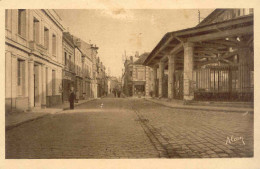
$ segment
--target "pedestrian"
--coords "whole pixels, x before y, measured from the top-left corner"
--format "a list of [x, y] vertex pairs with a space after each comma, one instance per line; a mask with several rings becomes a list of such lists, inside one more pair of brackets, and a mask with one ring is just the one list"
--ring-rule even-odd
[[113, 89], [114, 97], [116, 97], [116, 93], [117, 94], [115, 89]]
[[69, 98], [70, 105], [70, 109], [74, 109], [74, 105], [75, 97], [74, 89], [72, 87], [71, 90]]
[[117, 95], [120, 99], [121, 91], [119, 88], [117, 91]]

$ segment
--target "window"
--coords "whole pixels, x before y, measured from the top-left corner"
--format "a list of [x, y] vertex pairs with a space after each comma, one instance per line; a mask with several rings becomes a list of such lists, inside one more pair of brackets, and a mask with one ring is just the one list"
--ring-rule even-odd
[[245, 8], [247, 9], [244, 9], [244, 15], [249, 15], [249, 8]]
[[144, 75], [144, 71], [143, 70], [139, 70], [138, 72], [137, 70], [137, 79], [140, 80], [144, 80], [145, 76]]
[[55, 92], [56, 84], [56, 74], [55, 70], [52, 70], [52, 95], [55, 95], [56, 91]]
[[45, 26], [44, 28], [44, 46], [48, 51], [49, 47], [49, 31]]
[[18, 34], [24, 37], [26, 36], [26, 13], [25, 9], [19, 9], [18, 12]]
[[35, 18], [34, 19], [33, 22], [33, 38], [34, 42], [39, 43], [40, 42], [39, 33], [40, 27], [39, 22], [40, 21]]
[[238, 12], [237, 15], [238, 16], [240, 16], [240, 10], [236, 11]]
[[68, 63], [67, 62], [67, 54], [68, 53], [64, 52], [64, 56], [65, 66], [66, 67]]
[[7, 29], [8, 25], [8, 12], [6, 8], [5, 13], [5, 26]]
[[72, 68], [72, 66], [71, 55], [69, 55], [69, 70], [73, 69]]
[[55, 57], [56, 55], [56, 35], [53, 34], [52, 37], [52, 53]]
[[249, 8], [249, 13], [252, 14], [253, 14], [253, 8]]
[[19, 59], [18, 58], [17, 67], [17, 78], [18, 94], [19, 96], [23, 95], [23, 90], [24, 92], [23, 87], [24, 89], [25, 75], [24, 77], [25, 73], [24, 61]]

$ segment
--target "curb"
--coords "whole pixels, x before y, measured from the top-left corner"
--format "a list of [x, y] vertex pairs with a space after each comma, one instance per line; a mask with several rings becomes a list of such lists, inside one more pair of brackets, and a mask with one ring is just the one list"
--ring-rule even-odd
[[47, 114], [45, 114], [41, 116], [35, 117], [37, 118], [33, 118], [23, 121], [22, 122], [11, 125], [6, 126], [5, 128], [6, 132], [8, 130], [10, 130], [21, 125], [26, 123], [29, 122], [39, 119], [40, 119], [46, 116], [51, 115], [49, 114], [45, 113]]
[[[229, 113], [227, 112], [239, 113], [243, 113], [248, 112], [244, 110], [232, 110], [220, 109], [216, 109], [206, 108], [206, 107], [204, 108], [188, 107], [172, 106], [161, 103], [151, 100], [145, 99], [147, 101], [152, 102], [156, 104], [162, 105], [166, 107], [178, 109], [182, 109], [193, 110], [197, 110], [212, 111], [225, 112]], [[250, 113], [254, 113], [254, 111], [248, 111]]]
[[[47, 113], [37, 117], [26, 120], [19, 123], [18, 123], [11, 125], [6, 126], [5, 128], [6, 132], [8, 130], [10, 130], [21, 125], [26, 123], [29, 122], [36, 120], [37, 120], [46, 116], [50, 116], [49, 115], [64, 111], [64, 110], [68, 110], [69, 108], [66, 107], [54, 113]], [[89, 100], [85, 102], [80, 103], [76, 105], [75, 106], [75, 107], [88, 102], [91, 101], [96, 100], [94, 99], [90, 100]]]

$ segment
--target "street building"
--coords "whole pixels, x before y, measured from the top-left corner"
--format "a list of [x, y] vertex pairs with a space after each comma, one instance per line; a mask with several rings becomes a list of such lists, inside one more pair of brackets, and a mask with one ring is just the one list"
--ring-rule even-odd
[[253, 63], [254, 55], [253, 40], [254, 42], [253, 29], [254, 25], [253, 22], [254, 18], [253, 13], [253, 9], [216, 9], [200, 23], [195, 27], [172, 32], [166, 33], [162, 39], [152, 51], [144, 62], [144, 65], [152, 67], [153, 70], [154, 92], [158, 97], [167, 97], [171, 99], [182, 99], [188, 102], [194, 100], [205, 100], [248, 101], [253, 102], [254, 86], [254, 68]]
[[91, 50], [92, 66], [92, 71], [93, 75], [92, 84], [92, 91], [94, 98], [97, 98], [98, 96], [98, 86], [97, 81], [98, 71], [97, 73], [98, 69], [98, 67], [97, 63], [98, 65], [97, 61], [98, 57], [97, 58], [98, 50], [99, 48], [95, 45], [91, 45]]
[[75, 72], [75, 55], [74, 57], [75, 46], [74, 44], [72, 35], [68, 32], [64, 32], [63, 35], [63, 63], [64, 69], [63, 67], [62, 90], [62, 96], [63, 102], [65, 101], [69, 101], [69, 99], [70, 91], [72, 87], [75, 89], [75, 83], [76, 79]]
[[127, 96], [133, 96], [133, 56], [130, 56], [130, 59], [126, 59], [124, 63], [124, 72], [122, 76], [123, 80], [123, 93]]
[[93, 67], [92, 58], [92, 50], [93, 50], [92, 46], [81, 39], [74, 36], [75, 42], [77, 46], [80, 50], [82, 53], [82, 69], [83, 73], [82, 88], [82, 94], [84, 99], [86, 99], [94, 97], [92, 89], [93, 76], [92, 71]]
[[63, 58], [62, 49], [62, 32], [64, 29], [61, 23], [60, 24], [61, 19], [54, 10], [24, 9], [7, 9], [5, 12], [5, 69], [5, 103], [7, 112], [16, 111], [23, 111], [35, 108], [47, 107], [61, 103], [62, 99], [61, 97], [62, 85], [62, 72], [63, 66], [62, 62]]
[[108, 92], [108, 94], [112, 93], [115, 88], [116, 90], [116, 88], [120, 82], [119, 81], [116, 77], [112, 76], [108, 77], [107, 78]]
[[76, 77], [75, 84], [76, 100], [84, 99], [83, 98], [83, 80], [82, 63], [83, 56], [82, 52], [78, 46], [76, 44], [75, 53], [75, 73]]
[[133, 64], [133, 73], [132, 80], [133, 88], [132, 86], [133, 92], [132, 90], [133, 96], [144, 96], [148, 97], [152, 95], [152, 84], [153, 86], [151, 79], [152, 74], [152, 70], [150, 67], [142, 65], [144, 61], [147, 57], [149, 54], [150, 53], [145, 53], [139, 56], [138, 55], [138, 60], [136, 60]]
[[138, 57], [137, 61], [133, 61], [133, 57], [131, 55], [130, 59], [126, 59], [125, 62], [124, 67], [125, 65], [123, 76], [123, 89], [124, 93], [128, 96], [136, 96], [140, 97], [143, 96], [148, 97], [153, 96], [153, 81], [151, 80], [153, 75], [152, 73], [152, 69], [148, 66], [144, 66], [143, 63], [147, 57], [148, 57], [149, 53], [144, 53], [141, 55], [136, 57]]

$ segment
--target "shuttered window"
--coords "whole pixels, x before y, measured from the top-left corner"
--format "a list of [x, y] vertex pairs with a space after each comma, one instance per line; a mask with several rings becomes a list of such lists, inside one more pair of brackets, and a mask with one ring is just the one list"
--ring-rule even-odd
[[52, 70], [52, 95], [55, 95], [56, 93], [56, 74], [55, 70]]
[[24, 9], [19, 9], [18, 12], [18, 34], [24, 37], [26, 36], [26, 10]]
[[40, 39], [39, 35], [40, 31], [39, 33], [40, 29], [40, 25], [39, 20], [38, 20], [35, 18], [34, 17], [33, 24], [33, 38], [34, 42], [38, 43], [39, 45]]
[[55, 57], [56, 56], [56, 52], [57, 44], [56, 35], [53, 34], [52, 37], [52, 53]]
[[25, 65], [24, 60], [22, 60], [18, 59], [17, 64], [17, 85], [18, 93], [17, 91], [18, 96], [22, 96], [24, 93], [25, 77]]
[[49, 28], [48, 30], [45, 26], [44, 29], [44, 46], [48, 51], [49, 47]]

